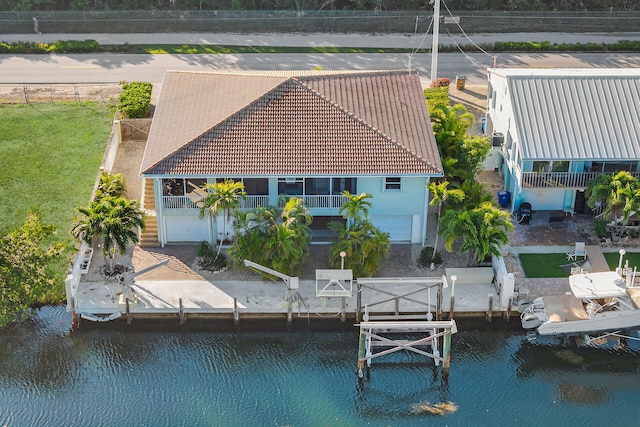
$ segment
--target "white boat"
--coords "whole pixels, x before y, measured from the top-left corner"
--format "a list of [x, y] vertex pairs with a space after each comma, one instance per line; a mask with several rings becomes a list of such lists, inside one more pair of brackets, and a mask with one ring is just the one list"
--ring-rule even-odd
[[602, 332], [627, 330], [640, 327], [640, 288], [627, 287], [623, 278], [616, 272], [598, 272], [573, 274], [568, 278], [571, 292], [564, 295], [544, 296], [536, 299], [521, 313], [521, 322], [524, 329], [534, 330], [541, 336], [555, 335], [585, 335]]

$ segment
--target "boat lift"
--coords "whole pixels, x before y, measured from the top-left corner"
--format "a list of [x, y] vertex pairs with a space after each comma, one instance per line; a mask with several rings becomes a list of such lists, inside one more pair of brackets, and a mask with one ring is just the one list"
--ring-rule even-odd
[[302, 304], [308, 311], [309, 307], [297, 290], [299, 287], [299, 278], [290, 276], [259, 264], [249, 260], [245, 259], [244, 264], [248, 267], [258, 271], [264, 273], [280, 278], [286, 286], [285, 296], [283, 300], [287, 305], [287, 322], [289, 325], [292, 321], [292, 308], [294, 304]]
[[[129, 305], [132, 302], [137, 302], [137, 296], [132, 289], [135, 277], [165, 265], [169, 264], [169, 258], [160, 262], [136, 272], [121, 276], [119, 281], [122, 286], [122, 292], [119, 297], [119, 305], [125, 305], [125, 312], [127, 316], [127, 323], [131, 323], [131, 319]], [[95, 322], [105, 322], [117, 319], [122, 316], [122, 312], [118, 310], [106, 316], [99, 316], [92, 313], [77, 313], [77, 319], [81, 318], [87, 320]], [[74, 321], [75, 324], [78, 321]]]
[[[359, 347], [357, 373], [358, 378], [363, 379], [365, 368], [370, 368], [372, 359], [402, 350], [413, 352], [434, 360], [436, 366], [443, 362], [443, 372], [448, 373], [450, 364], [451, 335], [457, 332], [456, 320], [440, 321], [368, 321], [365, 313], [365, 320], [354, 326], [360, 327]], [[411, 340], [393, 339], [392, 334], [416, 334], [425, 335], [421, 338]], [[438, 344], [439, 338], [443, 338], [442, 355], [439, 350]], [[376, 353], [375, 348], [384, 348]]]

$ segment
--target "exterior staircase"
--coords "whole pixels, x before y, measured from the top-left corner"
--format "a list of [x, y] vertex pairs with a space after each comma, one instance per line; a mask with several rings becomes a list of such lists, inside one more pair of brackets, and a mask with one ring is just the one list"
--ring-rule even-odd
[[146, 219], [145, 221], [146, 225], [145, 230], [140, 233], [139, 247], [159, 247], [158, 234], [158, 227], [157, 218], [155, 214], [155, 201], [153, 187], [153, 180], [149, 179], [145, 179], [144, 184], [142, 200], [142, 206], [146, 213]]

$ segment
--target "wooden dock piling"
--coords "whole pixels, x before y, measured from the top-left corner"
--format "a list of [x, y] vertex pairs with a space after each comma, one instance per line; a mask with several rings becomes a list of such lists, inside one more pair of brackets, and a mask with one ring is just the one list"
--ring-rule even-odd
[[237, 298], [234, 298], [234, 307], [233, 312], [234, 324], [238, 325], [239, 323], [239, 313], [238, 309]]
[[443, 362], [443, 372], [448, 374], [450, 367], [450, 359], [451, 337], [451, 331], [445, 331], [443, 342], [443, 356], [442, 354]]
[[133, 319], [130, 310], [130, 303], [128, 298], [126, 298], [125, 301], [126, 309], [125, 307], [126, 313], [126, 322], [128, 325], [131, 324]]
[[186, 322], [186, 315], [184, 311], [184, 307], [183, 305], [182, 298], [179, 298], [179, 324], [182, 325]]
[[512, 297], [508, 299], [508, 303], [505, 316], [505, 320], [508, 324], [511, 316], [513, 302], [513, 298]]
[[494, 296], [490, 295], [488, 297], [488, 309], [486, 315], [486, 321], [490, 323], [492, 321], [493, 307], [493, 297]]
[[454, 311], [455, 299], [455, 295], [451, 295], [450, 300], [450, 306], [449, 319], [453, 319], [454, 317]]

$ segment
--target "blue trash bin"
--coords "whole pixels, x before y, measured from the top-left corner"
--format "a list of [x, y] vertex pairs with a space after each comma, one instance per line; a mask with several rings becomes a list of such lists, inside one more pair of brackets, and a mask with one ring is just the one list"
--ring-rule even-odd
[[499, 205], [503, 208], [507, 208], [509, 205], [511, 193], [509, 192], [504, 191], [500, 191], [499, 193], [498, 191], [498, 199]]

